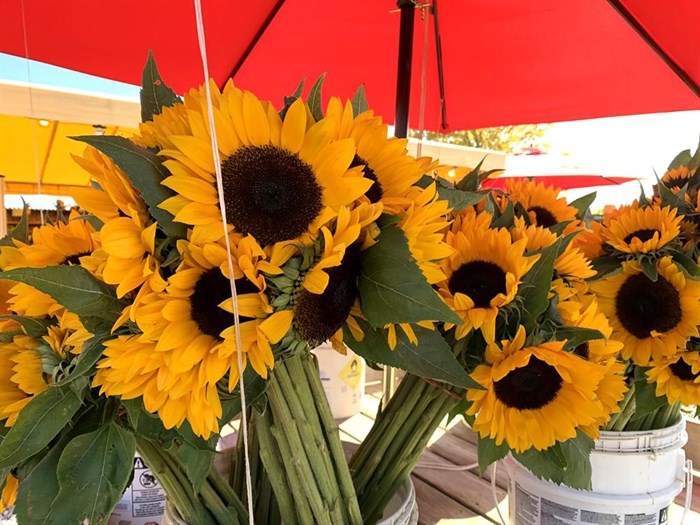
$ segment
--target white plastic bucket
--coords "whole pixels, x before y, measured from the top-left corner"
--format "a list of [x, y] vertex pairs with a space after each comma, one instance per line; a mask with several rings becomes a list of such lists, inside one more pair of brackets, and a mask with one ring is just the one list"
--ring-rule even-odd
[[674, 499], [683, 489], [684, 481], [685, 454], [682, 448], [686, 442], [685, 420], [675, 426], [651, 431], [627, 432], [602, 432], [591, 454], [592, 478], [592, 491], [584, 491], [558, 485], [538, 478], [510, 456], [504, 461], [510, 476], [509, 495], [510, 525], [546, 525], [553, 523], [560, 525], [627, 525], [672, 525], [669, 515], [670, 507]]
[[321, 380], [333, 414], [334, 418], [339, 419], [349, 418], [360, 412], [365, 385], [365, 364], [363, 359], [348, 349], [345, 356], [334, 350], [330, 344], [326, 343], [313, 350], [318, 360]]
[[166, 503], [166, 494], [142, 458], [137, 452], [134, 459], [134, 475], [132, 483], [127, 489], [108, 520], [108, 525], [159, 525], [164, 514]]

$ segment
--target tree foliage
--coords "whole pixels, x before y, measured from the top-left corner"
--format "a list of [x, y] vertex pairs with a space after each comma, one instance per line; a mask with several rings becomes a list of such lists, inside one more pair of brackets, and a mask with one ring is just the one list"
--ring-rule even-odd
[[[550, 126], [546, 124], [537, 124], [535, 125], [524, 125], [508, 126], [456, 131], [448, 134], [444, 134], [433, 132], [425, 132], [424, 138], [428, 140], [511, 153], [517, 153], [526, 148], [546, 149], [546, 135]], [[420, 138], [420, 132], [416, 130], [410, 130], [410, 137]]]

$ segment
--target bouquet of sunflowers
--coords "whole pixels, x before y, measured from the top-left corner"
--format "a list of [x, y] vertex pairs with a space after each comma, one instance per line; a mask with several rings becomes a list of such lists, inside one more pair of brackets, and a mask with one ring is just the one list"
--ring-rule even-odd
[[672, 426], [681, 420], [681, 406], [694, 407], [700, 402], [700, 341], [698, 329], [700, 322], [700, 233], [698, 229], [700, 174], [700, 146], [693, 155], [688, 149], [677, 155], [655, 187], [653, 197], [647, 198], [644, 194], [631, 205], [622, 207], [593, 225], [582, 238], [586, 252], [599, 272], [591, 287], [613, 329], [611, 338], [621, 346], [620, 359], [624, 362], [629, 389], [622, 403], [623, 409], [606, 427], [610, 430], [648, 430]]
[[1, 243], [2, 329], [0, 344], [0, 477], [3, 506], [14, 502], [19, 523], [104, 524], [130, 481], [133, 455], [137, 449], [164, 488], [176, 513], [189, 524], [243, 523], [249, 518], [240, 481], [241, 461], [231, 481], [212, 468], [219, 430], [243, 410], [250, 417], [252, 482], [256, 489], [251, 503], [257, 522], [363, 523], [356, 492], [310, 349], [328, 340], [341, 352], [347, 342], [381, 340], [368, 357], [462, 389], [475, 384], [443, 341], [433, 329], [436, 322], [460, 323], [460, 318], [432, 287], [445, 278], [439, 261], [453, 253], [442, 237], [450, 204], [440, 198], [437, 183], [422, 184], [432, 161], [407, 156], [405, 140], [387, 139], [387, 126], [367, 108], [362, 89], [346, 104], [332, 97], [324, 112], [320, 102], [321, 79], [302, 101], [302, 84], [280, 109], [229, 83], [221, 91], [212, 83], [190, 91], [182, 99], [163, 83], [151, 56], [143, 72], [142, 121], [138, 135], [130, 138], [101, 136], [75, 137], [88, 147], [75, 161], [92, 175], [92, 186], [73, 193], [80, 210], [29, 232], [25, 220]]

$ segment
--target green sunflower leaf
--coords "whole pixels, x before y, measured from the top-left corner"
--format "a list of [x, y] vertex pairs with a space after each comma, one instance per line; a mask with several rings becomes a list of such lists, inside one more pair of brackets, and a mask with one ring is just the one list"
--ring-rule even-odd
[[0, 319], [10, 319], [15, 321], [22, 326], [26, 334], [32, 337], [41, 337], [46, 335], [49, 326], [55, 324], [51, 320], [34, 318], [15, 315], [0, 315]]
[[163, 82], [157, 67], [152, 50], [149, 50], [148, 58], [142, 73], [142, 88], [140, 92], [141, 110], [141, 120], [144, 122], [152, 120], [154, 115], [161, 114], [163, 107], [170, 107], [181, 101], [177, 94]]
[[674, 249], [671, 253], [673, 260], [683, 268], [688, 274], [690, 276], [695, 278], [700, 277], [700, 267], [692, 258], [685, 254]]
[[11, 343], [13, 340], [15, 336], [21, 336], [25, 334], [22, 330], [15, 330], [13, 331], [5, 332], [1, 332], [0, 335], [0, 343]]
[[19, 223], [13, 228], [11, 232], [0, 240], [0, 246], [15, 246], [13, 240], [17, 240], [24, 243], [29, 243], [29, 236], [28, 217], [29, 209], [27, 204], [23, 201], [23, 211]]
[[617, 258], [613, 256], [601, 256], [592, 260], [591, 264], [593, 268], [597, 273], [594, 278], [595, 280], [600, 279], [621, 269], [621, 261]]
[[123, 301], [117, 299], [114, 287], [101, 282], [85, 269], [79, 266], [51, 266], [39, 268], [19, 268], [2, 272], [0, 278], [25, 283], [50, 296], [68, 310], [79, 316], [83, 321], [98, 317], [112, 323], [119, 317], [125, 305]]
[[288, 111], [290, 106], [298, 99], [302, 97], [303, 89], [305, 84], [305, 80], [303, 78], [299, 83], [294, 93], [290, 96], [284, 96], [284, 104], [280, 114], [281, 119], [285, 120], [284, 119]]
[[75, 438], [66, 446], [60, 457], [57, 468], [59, 487], [59, 492], [52, 504], [50, 519], [53, 523], [75, 524], [86, 522], [92, 525], [105, 525], [109, 519], [111, 512], [119, 501], [132, 475], [133, 461], [136, 445], [134, 436], [113, 422], [95, 431]]
[[483, 475], [488, 467], [490, 465], [495, 462], [504, 458], [510, 451], [508, 446], [504, 440], [499, 446], [493, 439], [487, 438], [483, 438], [479, 435], [477, 435], [477, 458], [478, 460], [480, 473]]
[[81, 352], [73, 362], [74, 366], [67, 376], [53, 384], [59, 386], [73, 381], [88, 374], [92, 375], [95, 365], [102, 355], [104, 351], [104, 342], [111, 338], [109, 336], [95, 336], [84, 343]]
[[154, 442], [164, 449], [170, 448], [178, 435], [176, 429], [166, 429], [159, 417], [146, 411], [141, 398], [125, 400], [120, 401], [127, 410], [127, 415], [128, 421], [136, 435]]
[[352, 105], [354, 117], [368, 110], [369, 109], [366, 94], [365, 87], [362, 83], [357, 89], [352, 99]]
[[137, 189], [144, 201], [148, 206], [150, 214], [158, 223], [168, 237], [179, 238], [186, 238], [186, 228], [184, 224], [173, 222], [173, 215], [157, 206], [176, 193], [160, 183], [171, 174], [162, 163], [162, 159], [149, 150], [138, 146], [126, 138], [117, 136], [80, 136], [71, 138], [91, 145], [112, 159], [119, 168], [125, 172], [133, 186]]
[[307, 98], [307, 104], [314, 118], [317, 122], [323, 119], [322, 98], [322, 87], [327, 73], [323, 72], [313, 85]]
[[188, 443], [183, 443], [176, 448], [175, 455], [178, 459], [180, 464], [184, 469], [186, 475], [191, 484], [194, 491], [198, 492], [205, 480], [213, 463], [216, 454], [215, 450], [208, 450], [191, 445]]
[[646, 277], [653, 282], [656, 282], [658, 278], [658, 269], [657, 264], [655, 259], [650, 257], [642, 257], [640, 260], [641, 269]]
[[642, 418], [662, 407], [669, 404], [666, 396], [656, 397], [656, 383], [648, 383], [646, 372], [650, 369], [644, 367], [636, 366], [634, 372], [634, 394], [635, 410], [631, 420], [637, 420]]
[[554, 336], [557, 341], [567, 340], [564, 348], [568, 350], [574, 349], [585, 342], [593, 340], [606, 339], [600, 331], [593, 329], [578, 327], [565, 326], [556, 328]]
[[686, 196], [688, 185], [683, 186], [676, 194], [670, 189], [657, 177], [657, 189], [663, 206], [670, 206], [679, 210], [679, 214], [683, 214], [687, 212]]
[[477, 165], [473, 170], [466, 175], [456, 184], [456, 188], [460, 190], [474, 192], [478, 191], [480, 184], [482, 180], [481, 173], [481, 167], [486, 159], [487, 156], [484, 157]]
[[557, 250], [556, 245], [552, 245], [541, 252], [540, 258], [530, 270], [523, 278], [519, 287], [519, 295], [522, 299], [522, 312], [520, 322], [525, 328], [528, 333], [532, 331], [536, 324], [538, 316], [542, 313], [547, 310], [549, 304], [548, 295], [550, 290], [553, 273], [553, 266], [557, 256]]
[[[264, 394], [267, 387], [267, 382], [261, 377], [250, 367], [246, 367], [243, 375], [246, 403], [249, 406]], [[228, 423], [241, 412], [242, 408], [240, 394], [240, 384], [235, 387], [232, 393], [221, 394], [223, 414], [221, 418], [222, 422]]]
[[437, 188], [438, 195], [441, 200], [446, 200], [453, 211], [457, 212], [474, 205], [481, 201], [485, 196], [483, 193], [460, 190], [446, 187], [438, 183]]
[[51, 387], [37, 395], [21, 410], [16, 420], [0, 446], [0, 468], [14, 466], [40, 451], [66, 426], [83, 403], [83, 394], [89, 383], [85, 379], [82, 383], [81, 393], [77, 393], [70, 385]]
[[396, 327], [397, 343], [395, 350], [391, 350], [387, 341], [387, 331], [383, 329], [374, 329], [365, 321], [361, 319], [356, 319], [364, 333], [364, 338], [360, 341], [356, 340], [347, 326], [344, 329], [344, 342], [357, 354], [370, 361], [401, 369], [418, 376], [448, 383], [456, 387], [469, 388], [482, 388], [466, 372], [454, 356], [450, 347], [439, 332], [416, 326], [412, 327], [418, 340], [418, 346], [411, 343], [401, 328]]
[[591, 205], [595, 200], [598, 192], [593, 192], [583, 196], [569, 203], [569, 205], [577, 209], [576, 218], [582, 221]]
[[[502, 212], [498, 211], [498, 217], [494, 216], [494, 218], [491, 223], [491, 228], [510, 228], [513, 224], [515, 216], [515, 209], [513, 203], [509, 200], [506, 209]], [[489, 194], [489, 198], [492, 198], [492, 194]]]
[[591, 490], [591, 475], [590, 454], [595, 442], [581, 431], [577, 429], [577, 436], [543, 451], [538, 451], [533, 448], [521, 453], [513, 453], [516, 460], [541, 479], [545, 479], [558, 484], [563, 484], [573, 488], [585, 490]]
[[677, 154], [668, 166], [667, 170], [677, 169], [683, 166], [687, 166], [692, 159], [692, 157], [690, 149], [686, 149]]
[[399, 227], [393, 225], [383, 228], [376, 244], [361, 253], [361, 269], [358, 283], [362, 313], [374, 328], [389, 323], [416, 322], [428, 320], [441, 321], [459, 324], [461, 320], [441, 299], [426, 279], [410, 252], [407, 239]]

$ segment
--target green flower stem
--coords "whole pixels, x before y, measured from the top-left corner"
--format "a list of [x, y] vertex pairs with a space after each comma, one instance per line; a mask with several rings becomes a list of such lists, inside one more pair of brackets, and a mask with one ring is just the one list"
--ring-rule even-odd
[[234, 512], [230, 512], [217, 493], [210, 484], [208, 480], [205, 480], [200, 489], [200, 493], [203, 502], [209, 511], [213, 514], [219, 525], [239, 525], [239, 520], [237, 514]]
[[375, 478], [376, 484], [369, 486], [366, 492], [366, 499], [361, 501], [361, 507], [366, 517], [366, 523], [374, 523], [381, 518], [382, 512], [395, 492], [406, 477], [408, 477], [416, 465], [435, 430], [448, 412], [460, 401], [435, 389], [437, 393], [434, 397], [404, 444], [403, 450], [394, 451], [395, 461], [386, 472], [379, 472]]
[[318, 416], [314, 401], [308, 386], [301, 364], [297, 358], [290, 358], [284, 362], [284, 366], [279, 366], [274, 372], [280, 388], [284, 395], [291, 414], [295, 415], [300, 441], [309, 463], [323, 500], [324, 506], [328, 511], [332, 523], [342, 523], [344, 519], [344, 514], [340, 505], [342, 499], [339, 492], [339, 487], [334, 482], [333, 467]]
[[181, 479], [181, 472], [176, 463], [174, 470], [171, 462], [167, 456], [167, 452], [145, 439], [136, 436], [137, 449], [165, 491], [169, 501], [174, 505], [178, 513], [186, 522], [204, 525], [218, 525], [216, 521], [199, 499], [194, 495], [191, 484], [182, 484]]
[[347, 515], [347, 522], [351, 525], [362, 525], [362, 518], [351, 474], [349, 469], [340, 437], [339, 429], [336, 424], [321, 381], [318, 366], [314, 356], [310, 354], [302, 360], [303, 370], [306, 376], [306, 383], [310, 390], [330, 453], [336, 480], [338, 484]]
[[350, 461], [361, 510], [366, 523], [373, 523], [380, 518], [383, 510], [399, 486], [414, 468], [432, 435], [443, 419], [461, 400], [461, 395], [430, 384], [418, 377], [407, 373], [399, 386], [395, 395], [378, 415], [370, 432]]
[[630, 420], [633, 415], [636, 408], [635, 393], [635, 387], [633, 382], [619, 406], [621, 410], [613, 416], [604, 429], [610, 431], [619, 431], [623, 430]]
[[[269, 482], [275, 494], [281, 514], [285, 516], [285, 522], [289, 525], [298, 525], [297, 513], [311, 521], [311, 512], [305, 497], [296, 506], [292, 494], [288, 487], [291, 482], [288, 477], [294, 475], [293, 469], [287, 470], [282, 456], [274, 441], [271, 430], [271, 415], [267, 410], [262, 414], [254, 413], [255, 426], [260, 445], [260, 457], [265, 467]], [[293, 493], [298, 496], [297, 492]]]
[[677, 402], [671, 405], [664, 405], [655, 419], [653, 428], [665, 428], [676, 424], [680, 418], [680, 402]]
[[233, 507], [238, 515], [239, 519], [245, 518], [246, 519], [241, 521], [247, 521], [247, 510], [243, 503], [233, 489], [220, 473], [213, 467], [208, 474], [208, 481], [216, 492], [223, 500], [227, 507]]

